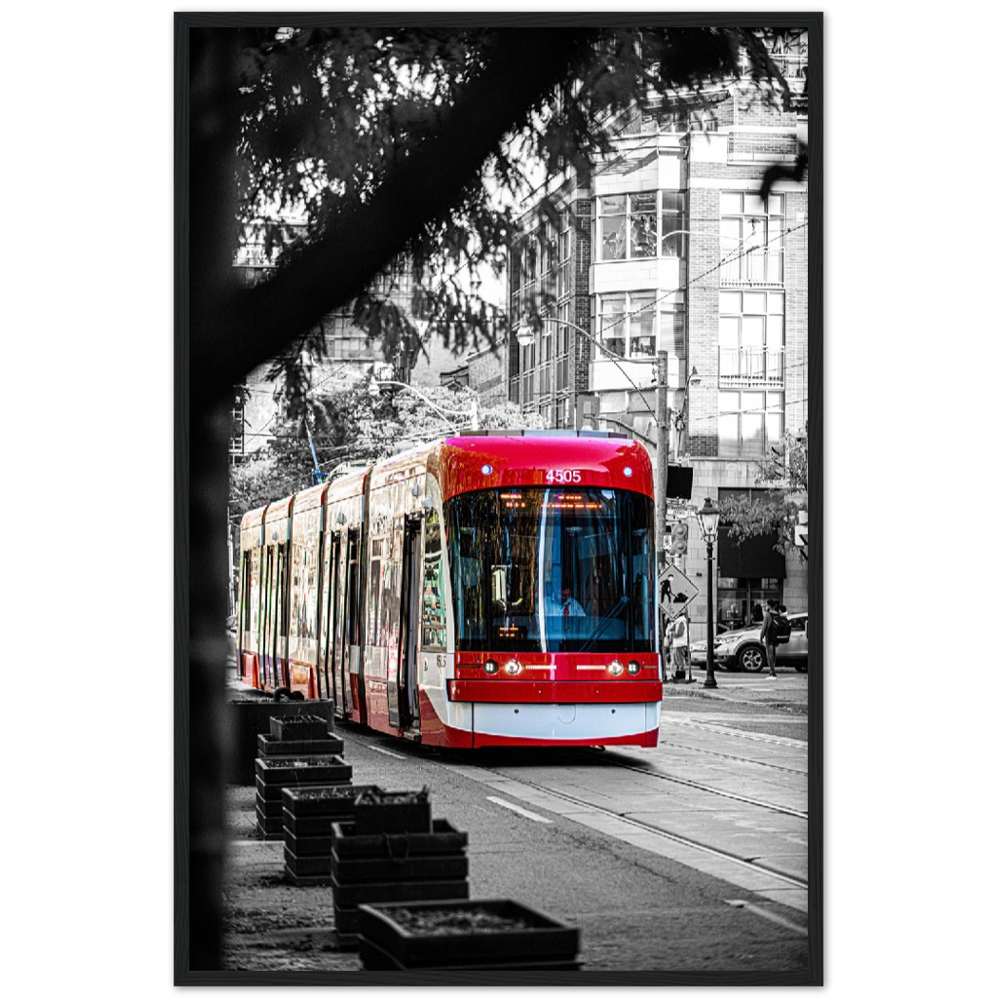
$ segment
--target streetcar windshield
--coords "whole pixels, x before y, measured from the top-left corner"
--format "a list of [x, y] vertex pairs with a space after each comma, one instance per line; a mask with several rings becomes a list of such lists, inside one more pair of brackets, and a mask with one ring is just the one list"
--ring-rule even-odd
[[458, 650], [530, 652], [649, 652], [654, 651], [652, 502], [641, 494], [617, 489], [524, 487], [478, 491], [453, 498], [444, 505], [450, 568], [456, 613]]

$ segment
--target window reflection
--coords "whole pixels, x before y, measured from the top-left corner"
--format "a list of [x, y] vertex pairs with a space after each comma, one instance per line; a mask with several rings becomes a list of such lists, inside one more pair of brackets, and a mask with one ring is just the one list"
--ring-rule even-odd
[[535, 488], [481, 491], [456, 497], [445, 505], [447, 540], [454, 593], [458, 649], [557, 652], [580, 651], [652, 651], [654, 647], [652, 603], [652, 504], [648, 497], [627, 491], [584, 488]]

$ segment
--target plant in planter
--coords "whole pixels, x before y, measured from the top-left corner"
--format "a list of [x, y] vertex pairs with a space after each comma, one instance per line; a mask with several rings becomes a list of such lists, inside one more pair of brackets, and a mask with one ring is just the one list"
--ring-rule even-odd
[[408, 902], [361, 904], [358, 909], [361, 956], [367, 969], [461, 969], [484, 968], [507, 969], [578, 969], [579, 930], [512, 899]]
[[355, 817], [356, 833], [362, 835], [382, 833], [431, 833], [431, 814], [429, 798], [429, 788], [425, 787], [419, 791], [386, 792], [381, 790], [361, 793], [355, 802]]

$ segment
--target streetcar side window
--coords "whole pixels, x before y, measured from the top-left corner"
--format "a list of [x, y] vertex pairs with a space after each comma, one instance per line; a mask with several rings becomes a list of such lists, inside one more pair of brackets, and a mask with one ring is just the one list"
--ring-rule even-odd
[[359, 535], [356, 530], [349, 530], [348, 535], [348, 568], [347, 591], [347, 637], [348, 645], [358, 645], [359, 639]]
[[438, 512], [433, 508], [425, 521], [424, 540], [422, 602], [422, 647], [442, 648], [446, 647], [446, 609], [441, 544], [441, 526]]
[[372, 557], [369, 564], [368, 640], [371, 645], [379, 645], [379, 602], [381, 590], [383, 539], [372, 540]]
[[243, 568], [240, 589], [241, 633], [251, 628], [251, 616], [252, 598], [251, 589], [252, 571], [251, 552], [246, 550], [243, 554]]

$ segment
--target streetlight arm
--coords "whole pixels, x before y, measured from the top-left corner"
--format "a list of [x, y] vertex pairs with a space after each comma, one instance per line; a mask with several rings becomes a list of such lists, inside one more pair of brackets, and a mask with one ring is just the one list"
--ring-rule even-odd
[[411, 385], [393, 380], [371, 379], [373, 385], [394, 385], [412, 392], [433, 409], [446, 416], [450, 415], [469, 418], [473, 429], [478, 429], [479, 417], [479, 406], [478, 399], [473, 398], [470, 411], [462, 411], [445, 408], [435, 403], [423, 393]]

